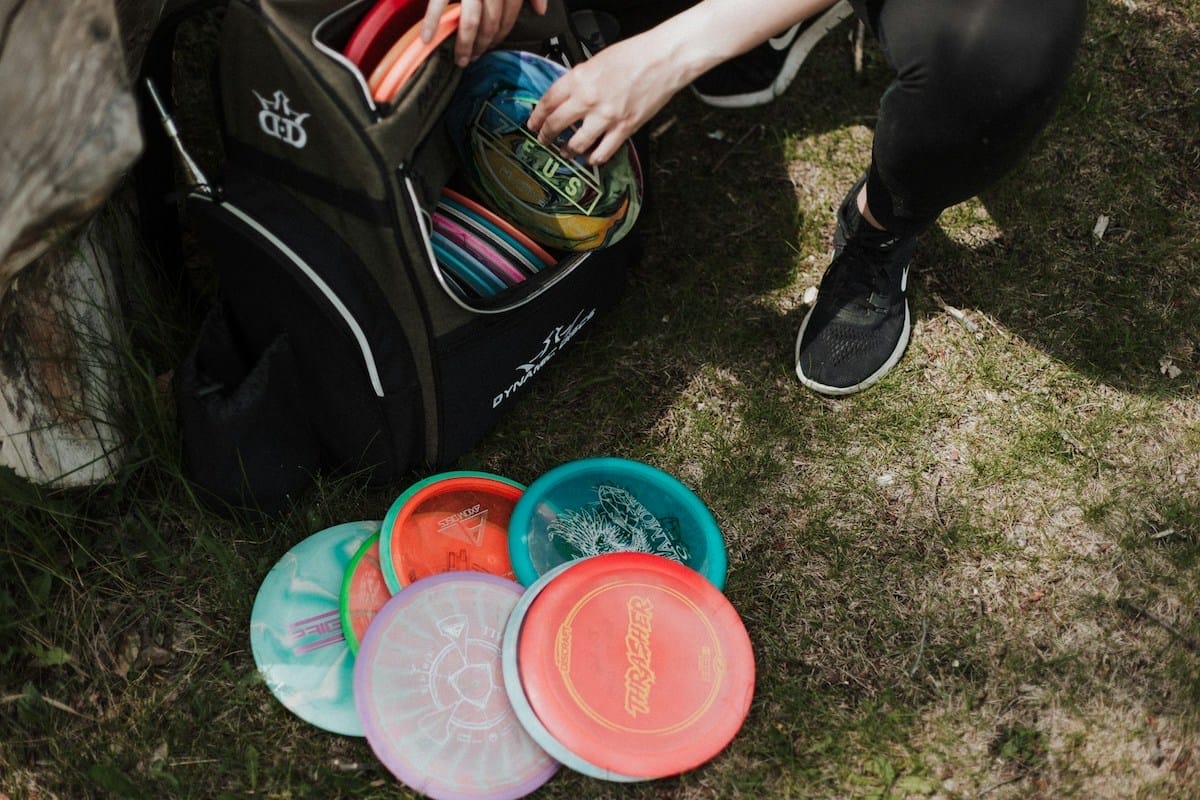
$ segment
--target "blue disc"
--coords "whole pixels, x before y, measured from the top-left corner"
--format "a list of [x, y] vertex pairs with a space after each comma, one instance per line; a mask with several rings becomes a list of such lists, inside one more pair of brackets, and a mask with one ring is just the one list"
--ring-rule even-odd
[[534, 480], [516, 503], [509, 524], [510, 559], [516, 579], [526, 587], [555, 566], [581, 558], [621, 551], [634, 551], [661, 555], [698, 571], [718, 589], [723, 589], [728, 562], [722, 533], [711, 512], [699, 497], [672, 475], [647, 464], [622, 458], [598, 457], [577, 460], [560, 465]]
[[467, 69], [445, 115], [446, 128], [462, 164], [465, 177], [475, 193], [488, 200], [487, 205], [521, 231], [547, 247], [569, 251], [590, 250], [614, 244], [631, 231], [642, 206], [643, 184], [640, 163], [629, 140], [604, 165], [595, 166], [582, 156], [564, 156], [561, 146], [573, 133], [565, 130], [555, 144], [545, 145], [526, 127], [530, 112], [553, 82], [567, 71], [563, 66], [536, 54], [509, 50], [494, 50], [475, 61]]

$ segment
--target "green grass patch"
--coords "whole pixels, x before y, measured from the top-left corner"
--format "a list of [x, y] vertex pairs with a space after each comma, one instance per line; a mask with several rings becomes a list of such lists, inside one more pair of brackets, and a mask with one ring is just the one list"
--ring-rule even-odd
[[[1195, 4], [1094, 2], [1080, 60], [1057, 117], [1016, 171], [982, 196], [948, 211], [921, 244], [912, 278], [914, 340], [898, 368], [870, 392], [833, 402], [800, 388], [790, 365], [806, 287], [815, 286], [828, 262], [835, 207], [868, 160], [877, 99], [892, 77], [870, 45], [861, 74], [853, 73], [846, 25], [820, 44], [785, 97], [760, 110], [716, 112], [681, 94], [654, 125], [675, 117], [647, 153], [651, 199], [640, 227], [646, 248], [621, 305], [541, 376], [528, 395], [458, 467], [493, 471], [526, 482], [573, 458], [610, 454], [644, 460], [676, 474], [710, 505], [726, 536], [731, 561], [726, 593], [749, 629], [759, 669], [751, 716], [728, 749], [707, 765], [675, 778], [633, 785], [599, 782], [563, 769], [537, 796], [546, 800], [750, 798], [1137, 798], [1171, 800], [1200, 796], [1200, 337], [1200, 191], [1194, 56], [1200, 46], [1200, 9]], [[376, 491], [352, 477], [324, 479], [276, 520], [227, 520], [201, 508], [180, 475], [177, 433], [159, 381], [180, 356], [194, 322], [152, 283], [134, 293], [128, 341], [113, 355], [129, 393], [119, 424], [131, 443], [127, 465], [106, 486], [68, 491], [38, 488], [0, 471], [0, 798], [412, 798], [378, 762], [364, 741], [325, 733], [292, 716], [269, 692], [251, 659], [248, 624], [255, 592], [273, 563], [305, 535], [344, 521], [378, 518], [421, 472]]]

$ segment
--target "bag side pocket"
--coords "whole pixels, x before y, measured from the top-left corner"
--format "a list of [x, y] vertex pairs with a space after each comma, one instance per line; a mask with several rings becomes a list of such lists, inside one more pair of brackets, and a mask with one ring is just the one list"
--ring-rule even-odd
[[281, 334], [253, 361], [246, 359], [228, 324], [222, 303], [215, 304], [202, 324], [196, 344], [175, 373], [174, 387], [183, 441], [184, 471], [203, 503], [217, 510], [250, 509], [271, 515], [284, 509], [290, 497], [305, 489], [319, 465], [320, 446], [309, 425], [302, 407], [295, 359], [286, 334]]

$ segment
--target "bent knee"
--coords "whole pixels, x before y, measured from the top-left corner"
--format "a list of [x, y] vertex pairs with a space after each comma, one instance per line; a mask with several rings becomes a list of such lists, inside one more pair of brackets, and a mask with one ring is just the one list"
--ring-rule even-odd
[[918, 23], [913, 15], [902, 37], [889, 36], [900, 82], [956, 108], [994, 118], [1039, 113], [1059, 95], [1069, 75], [1082, 33], [1084, 2], [1076, 0], [933, 0], [939, 11], [928, 11]]

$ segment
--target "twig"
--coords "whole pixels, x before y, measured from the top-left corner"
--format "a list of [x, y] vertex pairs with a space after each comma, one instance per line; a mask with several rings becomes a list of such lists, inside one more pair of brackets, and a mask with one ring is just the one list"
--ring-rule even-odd
[[[92, 717], [76, 710], [66, 704], [49, 697], [42, 695], [38, 698], [43, 702], [52, 707], [89, 721], [94, 721]], [[25, 695], [17, 694], [0, 697], [0, 704], [7, 704], [19, 701], [25, 697]]]
[[750, 134], [757, 130], [761, 130], [763, 126], [760, 125], [756, 126], [752, 126], [746, 130], [725, 153], [718, 160], [712, 168], [713, 174], [717, 172], [732, 153], [736, 151], [739, 146], [747, 139]]
[[656, 141], [676, 124], [677, 120], [677, 116], [671, 116], [670, 118], [655, 127], [649, 134], [649, 138], [652, 142]]
[[945, 528], [946, 526], [941, 514], [939, 500], [940, 490], [943, 483], [944, 475], [939, 473], [934, 488], [932, 502], [932, 506], [936, 522], [940, 528]]
[[1169, 623], [1146, 609], [1136, 604], [1127, 598], [1121, 598], [1116, 601], [1117, 607], [1135, 617], [1141, 616], [1165, 630], [1188, 649], [1195, 653], [1200, 653], [1200, 641], [1185, 634]]
[[913, 665], [910, 670], [910, 678], [915, 676], [920, 667], [921, 662], [923, 658], [923, 653], [926, 645], [928, 628], [928, 616], [923, 616], [922, 623], [921, 634], [918, 648]]
[[970, 319], [964, 311], [955, 307], [951, 306], [943, 300], [940, 296], [935, 294], [934, 299], [942, 308], [947, 314], [957, 321], [970, 333], [975, 334], [979, 334], [979, 326]]
[[865, 36], [865, 25], [862, 20], [857, 20], [856, 26], [852, 36], [853, 42], [853, 66], [855, 76], [861, 76], [863, 68], [864, 42]]
[[1020, 781], [1024, 779], [1026, 775], [1022, 774], [1015, 777], [995, 784], [982, 790], [978, 793], [977, 797], [982, 797], [997, 789]]

